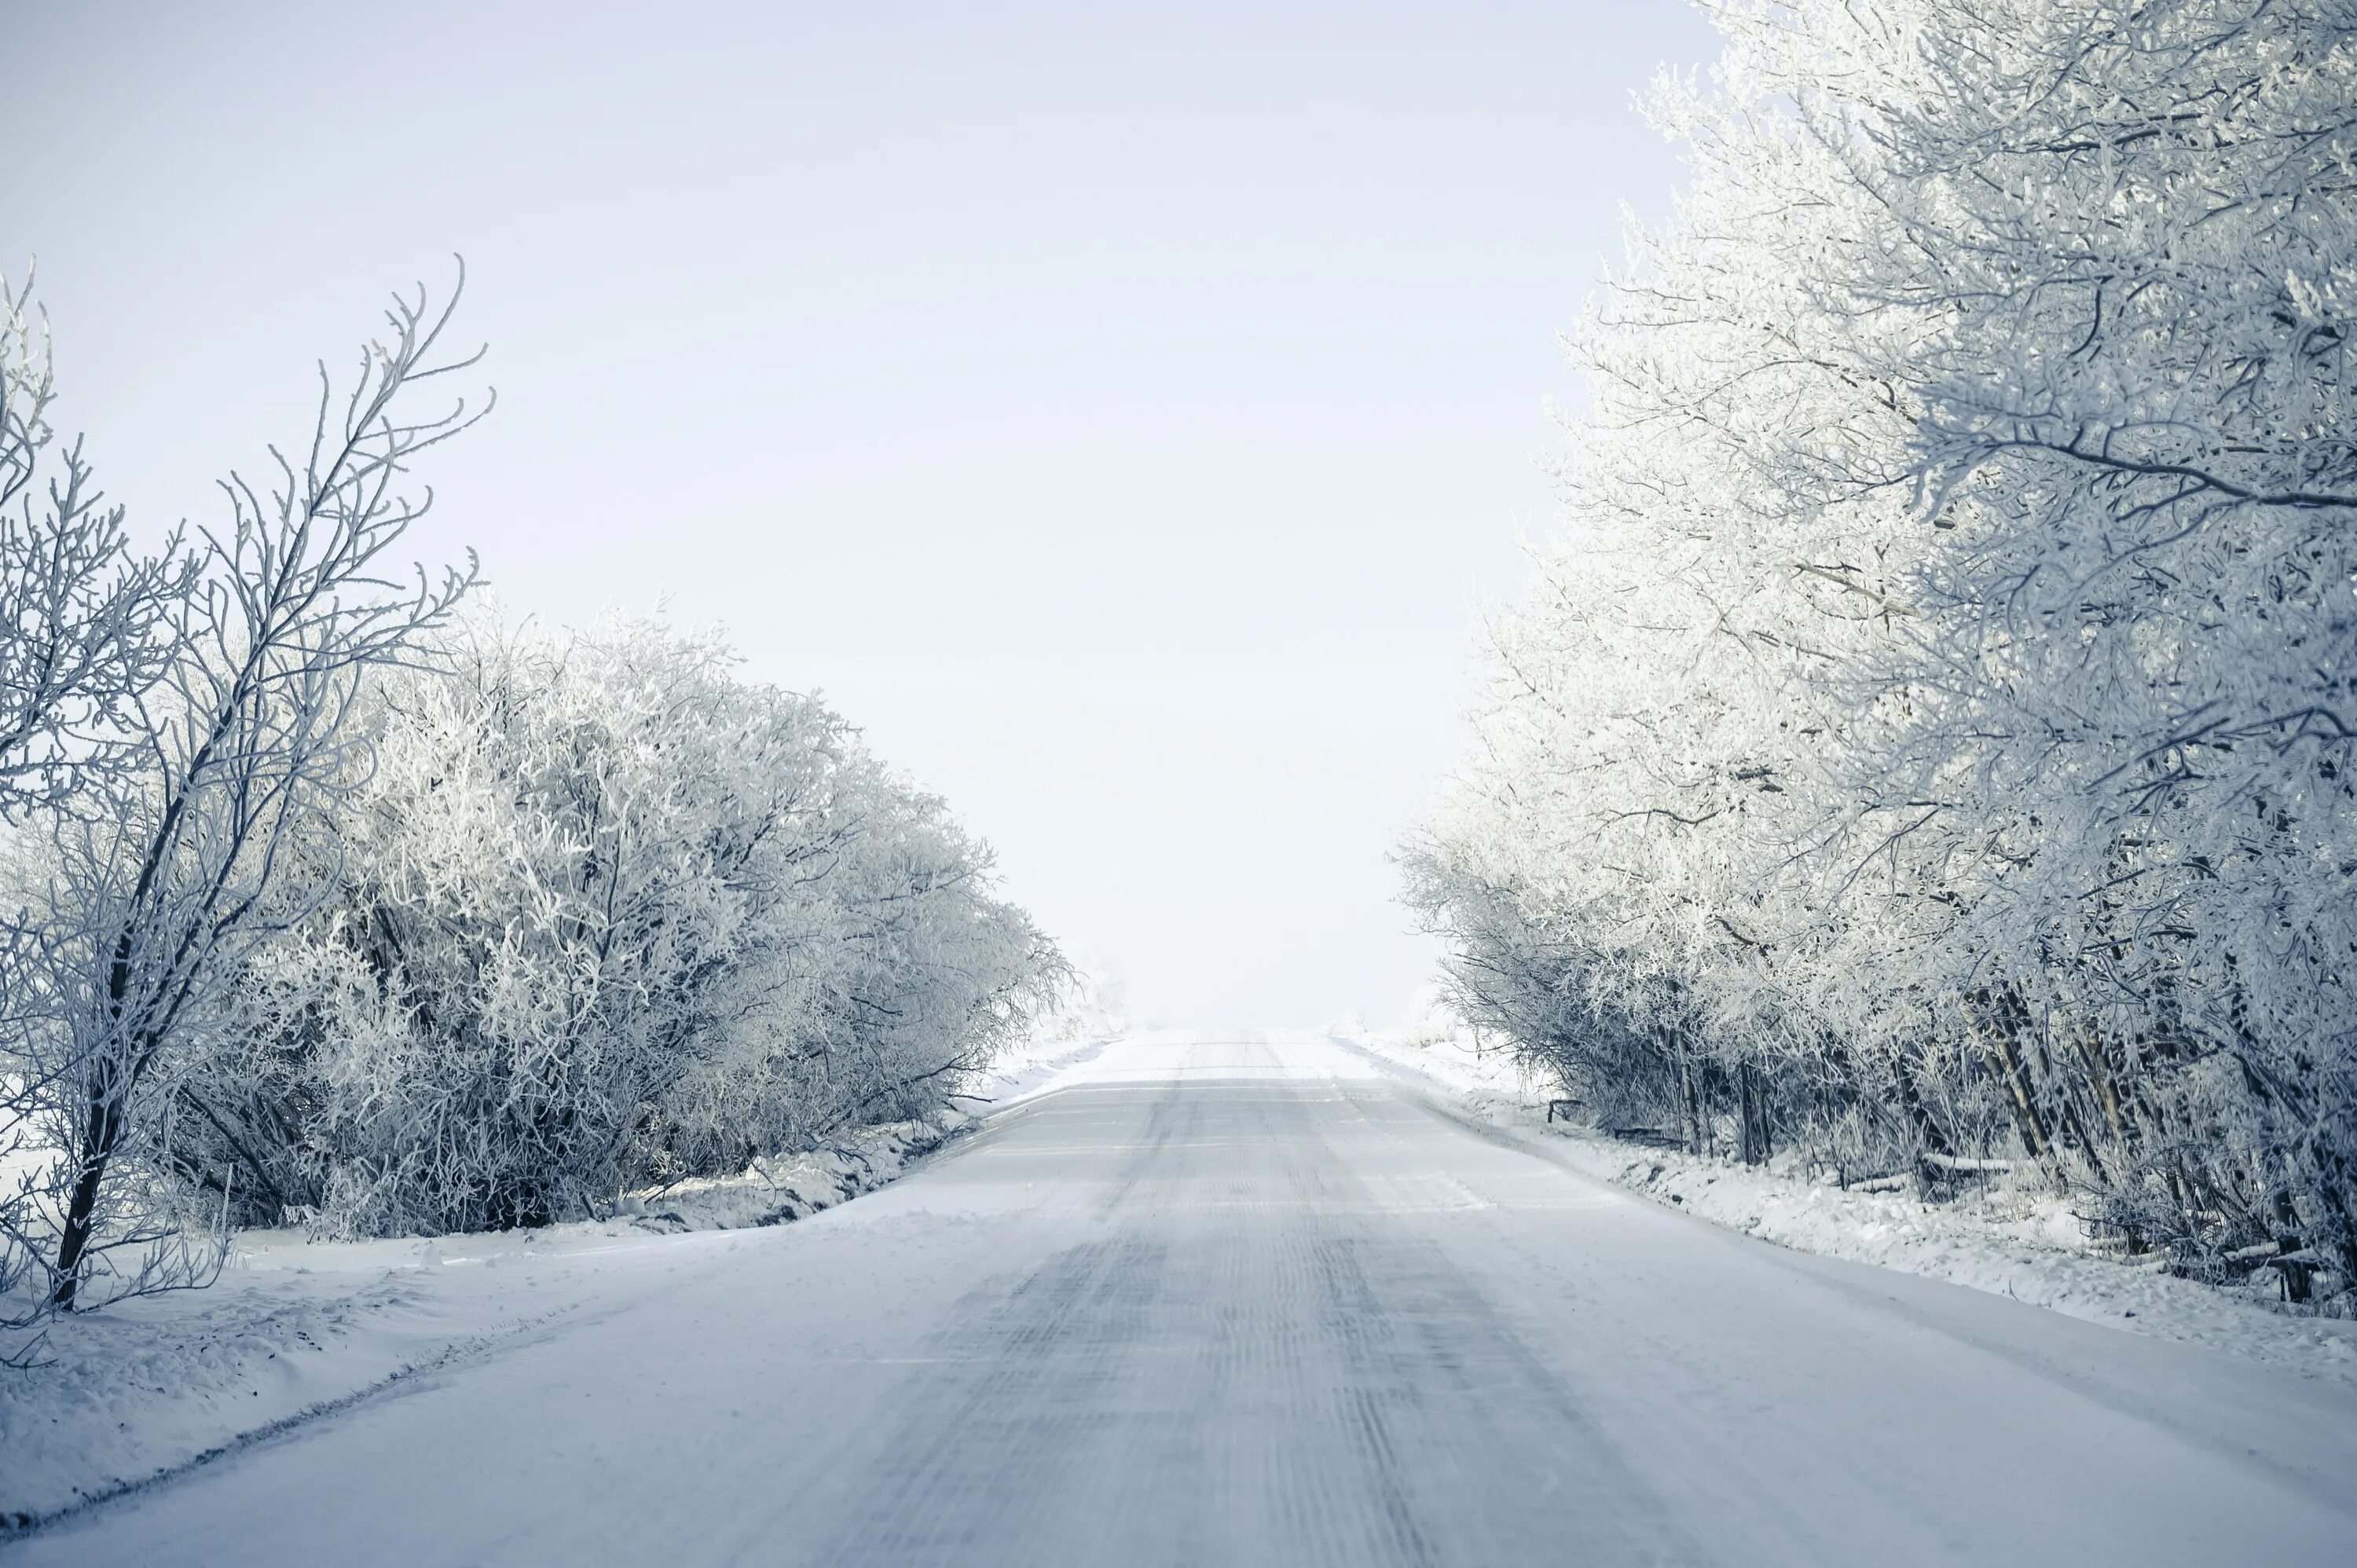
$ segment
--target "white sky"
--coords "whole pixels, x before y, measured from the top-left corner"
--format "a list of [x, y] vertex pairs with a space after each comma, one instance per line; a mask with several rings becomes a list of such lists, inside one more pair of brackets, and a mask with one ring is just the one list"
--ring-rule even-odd
[[59, 349], [62, 425], [84, 430], [108, 487], [148, 527], [218, 514], [210, 479], [301, 428], [316, 357], [345, 364], [387, 288], [470, 264], [464, 328], [490, 343], [499, 413], [430, 470], [442, 501], [415, 544], [431, 560], [476, 546], [505, 605], [561, 622], [666, 599], [676, 620], [726, 625], [758, 677], [824, 693], [999, 849], [1007, 888], [1052, 930], [1118, 972], [1143, 1018], [1209, 1026], [1394, 1016], [1433, 958], [1398, 906], [1388, 855], [1452, 759], [1475, 607], [1515, 590], [1518, 533], [1545, 526], [1546, 399], [1576, 394], [1555, 345], [1617, 241], [1619, 204], [1663, 210], [1676, 166], [1629, 104], [1655, 68], [1710, 59], [1707, 26], [1674, 0], [1499, 5], [121, 5], [11, 0], [0, 114], [0, 266], [36, 254]]

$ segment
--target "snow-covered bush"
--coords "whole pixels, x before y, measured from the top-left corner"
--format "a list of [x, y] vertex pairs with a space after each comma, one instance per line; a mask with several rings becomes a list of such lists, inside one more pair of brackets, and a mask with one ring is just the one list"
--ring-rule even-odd
[[1742, 3], [1715, 8], [1728, 48], [1710, 83], [1663, 82], [1652, 110], [1691, 150], [1691, 181], [1671, 224], [1643, 235], [1574, 339], [1591, 392], [1563, 465], [1564, 525], [1541, 553], [1536, 591], [1493, 630], [1493, 680], [1461, 778], [1406, 860], [1411, 899], [1454, 941], [1451, 994], [1467, 1015], [1595, 1094], [1609, 1114], [1760, 1156], [1796, 1138], [1840, 1166], [1939, 1173], [2009, 1149], [2083, 1192], [2090, 1219], [2206, 1269], [2270, 1262], [2297, 1297], [2319, 1268], [2357, 1273], [2357, 812], [2351, 797], [2357, 470], [2347, 338], [2357, 271], [2357, 36], [2341, 8], [2244, 0]]
[[549, 635], [479, 627], [446, 641], [426, 668], [387, 674], [367, 697], [377, 761], [339, 824], [331, 897], [249, 970], [237, 1046], [185, 1084], [179, 1160], [189, 1178], [226, 1188], [252, 1219], [303, 1216], [338, 1232], [429, 1232], [532, 1224], [594, 1209], [626, 1184], [742, 1165], [849, 1122], [896, 1120], [927, 1111], [1048, 999], [1059, 964], [1027, 918], [989, 894], [986, 856], [947, 821], [940, 805], [886, 774], [839, 717], [812, 699], [739, 681], [723, 645], [644, 623], [613, 623], [586, 634]]

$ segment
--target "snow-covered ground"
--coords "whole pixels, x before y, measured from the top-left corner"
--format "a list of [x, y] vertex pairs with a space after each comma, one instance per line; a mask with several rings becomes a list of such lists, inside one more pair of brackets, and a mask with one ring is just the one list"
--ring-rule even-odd
[[866, 1128], [817, 1152], [762, 1162], [743, 1176], [627, 1196], [612, 1219], [536, 1230], [403, 1240], [319, 1242], [290, 1230], [239, 1232], [223, 1275], [210, 1287], [128, 1302], [54, 1324], [38, 1352], [46, 1364], [20, 1373], [0, 1369], [0, 1532], [126, 1489], [406, 1380], [485, 1355], [673, 1286], [730, 1246], [723, 1232], [764, 1228], [807, 1217], [888, 1182], [942, 1144], [1104, 1047], [1103, 1040], [1039, 1040], [1005, 1058], [940, 1119]]
[[[1542, 1563], [1781, 1567], [2342, 1562], [2357, 1523], [2357, 1390], [2201, 1346], [2151, 1339], [1923, 1278], [1768, 1245], [1569, 1170], [1319, 1034], [1139, 1036], [1078, 1065], [885, 1188], [788, 1227], [603, 1239], [619, 1251], [534, 1262], [572, 1310], [268, 1441], [25, 1535], [12, 1555], [21, 1563], [282, 1565], [667, 1563], [1334, 1565]], [[425, 1299], [371, 1309], [458, 1316], [511, 1262], [440, 1269]]]
[[2357, 1322], [2292, 1316], [2276, 1310], [2272, 1274], [2250, 1291], [2222, 1290], [2092, 1251], [2066, 1197], [1996, 1185], [1977, 1199], [1930, 1206], [1903, 1192], [1848, 1192], [1781, 1157], [1765, 1167], [1620, 1142], [1565, 1120], [1547, 1122], [1547, 1090], [1523, 1075], [1503, 1050], [1480, 1051], [1458, 1036], [1404, 1038], [1393, 1034], [1351, 1032], [1347, 1043], [1405, 1074], [1448, 1107], [1567, 1166], [1727, 1227], [1799, 1251], [1878, 1265], [1988, 1292], [2149, 1336], [2215, 1347], [2357, 1388]]

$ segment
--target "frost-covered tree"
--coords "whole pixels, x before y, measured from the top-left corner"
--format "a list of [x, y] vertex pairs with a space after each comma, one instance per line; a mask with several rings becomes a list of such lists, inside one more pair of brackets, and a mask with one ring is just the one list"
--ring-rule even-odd
[[[153, 557], [134, 553], [120, 508], [104, 505], [79, 439], [50, 461], [56, 433], [49, 417], [57, 395], [49, 344], [27, 279], [13, 288], [0, 279], [0, 850], [38, 813], [71, 810], [127, 763], [142, 707], [167, 668], [167, 617], [188, 586], [190, 564], [178, 557], [176, 539]], [[0, 903], [0, 1161], [18, 1169], [36, 1161], [34, 1114], [42, 1085], [11, 1047], [38, 1026], [38, 1010], [23, 967], [34, 952], [32, 922], [16, 908]], [[13, 1182], [0, 1196], [0, 1296], [9, 1295], [38, 1255], [21, 1244], [36, 1209], [29, 1190]]]
[[2357, 1047], [2348, 989], [2357, 844], [2349, 793], [2352, 462], [2346, 337], [2357, 214], [2357, 42], [2339, 9], [2245, 0], [1847, 6], [1802, 0], [1715, 6], [1728, 50], [1708, 83], [1663, 82], [1652, 111], [1690, 150], [1691, 180], [1669, 225], [1645, 234], [1573, 340], [1592, 399], [1571, 430], [1562, 532], [1540, 553], [1538, 588], [1493, 630], [1493, 682], [1458, 786], [1408, 858], [1412, 897], [1455, 942], [1458, 1004], [1595, 1092], [1610, 1114], [1760, 1155], [1795, 1136], [1844, 1166], [1950, 1171], [2006, 1144], [2087, 1194], [2122, 1239], [2217, 1268], [2270, 1255], [2290, 1294], [2357, 1270]]
[[1951, 956], [1973, 963], [1958, 983], [1970, 1023], [2011, 1082], [2026, 1144], [2060, 1144], [2096, 1167], [2119, 1222], [2141, 1234], [2270, 1245], [2357, 1259], [2357, 1043], [2349, 989], [2357, 830], [2349, 790], [2353, 556], [2348, 530], [2357, 494], [2346, 328], [2357, 254], [2357, 38], [2334, 8], [2213, 4], [1953, 17], [1958, 47], [1924, 64], [1926, 109], [1880, 130], [1882, 194], [1909, 247], [1875, 292], [1944, 301], [1943, 330], [1925, 340], [1916, 460], [1931, 516], [1953, 536], [1921, 576], [1921, 628], [1899, 668], [1911, 702], [1889, 753], [1893, 776], [1941, 801], [1940, 834], [1990, 845]]
[[56, 394], [49, 344], [32, 301], [30, 279], [12, 289], [0, 279], [0, 812], [17, 817], [30, 805], [56, 802], [79, 780], [118, 758], [123, 741], [137, 722], [136, 704], [162, 676], [167, 640], [157, 635], [164, 614], [186, 589], [188, 565], [176, 559], [175, 540], [153, 557], [135, 554], [124, 532], [123, 509], [105, 505], [78, 439], [45, 472], [44, 460], [57, 435], [48, 417]]
[[179, 558], [175, 538], [155, 555], [140, 556], [131, 549], [121, 507], [106, 505], [78, 439], [45, 468], [57, 433], [48, 417], [57, 394], [50, 349], [28, 278], [13, 289], [0, 279], [0, 813], [19, 817], [29, 806], [57, 803], [80, 781], [115, 761], [139, 718], [138, 703], [163, 677], [169, 641], [158, 633], [167, 610], [187, 590], [192, 564]]
[[387, 578], [387, 554], [429, 502], [401, 490], [412, 458], [473, 422], [463, 403], [421, 419], [410, 412], [418, 384], [472, 362], [435, 358], [450, 313], [430, 309], [423, 294], [393, 306], [388, 338], [365, 349], [354, 385], [339, 398], [325, 375], [317, 426], [294, 458], [275, 453], [276, 484], [263, 491], [234, 476], [225, 483], [229, 524], [202, 533], [180, 593], [136, 628], [156, 678], [118, 715], [124, 728], [114, 765], [75, 773], [70, 801], [46, 820], [27, 955], [11, 980], [28, 1017], [16, 1043], [16, 1072], [54, 1156], [46, 1185], [12, 1221], [18, 1246], [47, 1237], [48, 1301], [71, 1308], [98, 1274], [132, 1287], [148, 1276], [113, 1270], [116, 1252], [145, 1257], [168, 1229], [147, 1222], [184, 1076], [215, 1038], [235, 981], [325, 885], [317, 873], [333, 861], [339, 809], [365, 768], [366, 738], [349, 722], [362, 673], [406, 657], [419, 636], [446, 617], [471, 576]]

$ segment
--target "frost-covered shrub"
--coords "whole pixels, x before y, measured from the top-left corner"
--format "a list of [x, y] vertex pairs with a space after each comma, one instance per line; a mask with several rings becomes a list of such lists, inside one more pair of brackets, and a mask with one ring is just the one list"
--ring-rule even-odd
[[338, 1232], [425, 1232], [533, 1224], [595, 1209], [620, 1186], [745, 1163], [851, 1122], [897, 1119], [930, 1109], [1045, 1000], [1059, 961], [1025, 917], [990, 895], [987, 857], [948, 822], [940, 805], [888, 776], [838, 716], [810, 698], [740, 682], [722, 645], [648, 624], [615, 624], [578, 636], [478, 630], [448, 642], [436, 666], [385, 678], [370, 695], [378, 761], [343, 823], [333, 897], [250, 972], [242, 1046], [185, 1090], [213, 1138], [188, 1135], [189, 1170], [236, 1174], [253, 1218], [304, 1217]]
[[780, 1003], [753, 1010], [725, 1049], [659, 1102], [659, 1138], [650, 1144], [648, 1174], [741, 1168], [747, 1160], [838, 1127], [917, 1118], [938, 1107], [966, 1074], [1029, 1034], [1062, 992], [1067, 971], [1060, 955], [1020, 911], [995, 897], [988, 851], [965, 836], [938, 799], [907, 788], [855, 748], [842, 762], [833, 802], [841, 836], [804, 886], [824, 923], [812, 925], [763, 972]]

